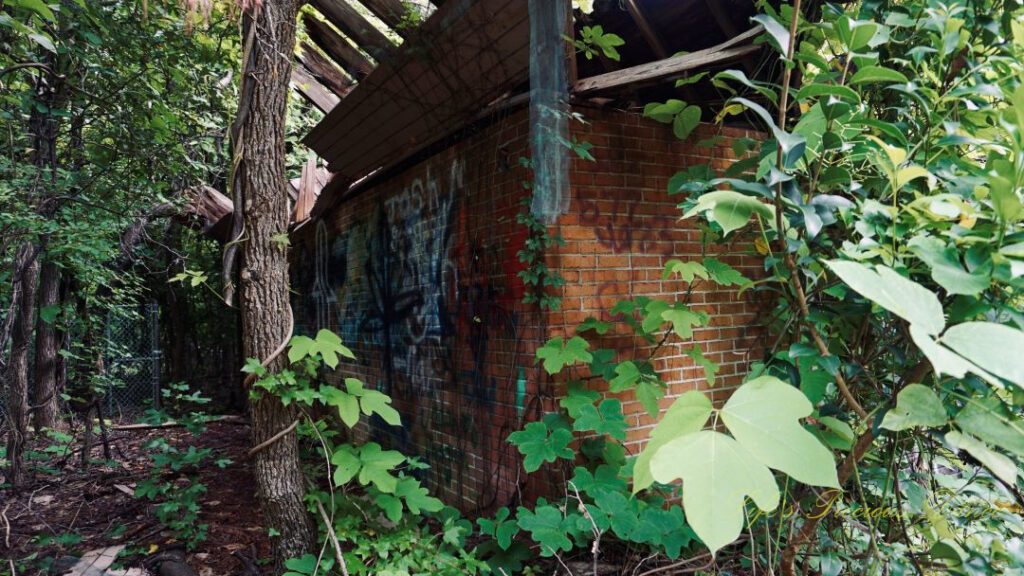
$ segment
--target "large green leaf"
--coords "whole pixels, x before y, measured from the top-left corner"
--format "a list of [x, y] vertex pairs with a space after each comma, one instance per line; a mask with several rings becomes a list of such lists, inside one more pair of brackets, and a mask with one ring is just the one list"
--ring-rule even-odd
[[578, 336], [574, 336], [566, 342], [563, 338], [555, 338], [550, 340], [542, 347], [537, 350], [536, 355], [537, 361], [543, 361], [543, 367], [550, 374], [554, 374], [560, 371], [564, 366], [574, 364], [578, 362], [589, 363], [593, 358], [588, 351], [589, 343], [584, 339]]
[[832, 260], [826, 262], [835, 274], [858, 293], [911, 323], [930, 335], [937, 335], [942, 331], [945, 321], [942, 307], [935, 294], [911, 280], [905, 278], [890, 268], [883, 266], [878, 266], [873, 270], [867, 266], [856, 262], [848, 261]]
[[957, 427], [989, 444], [993, 444], [1014, 454], [1019, 458], [1024, 459], [1024, 423], [1018, 415], [1011, 414], [995, 396], [985, 399], [972, 400], [955, 416], [955, 423]]
[[704, 393], [697, 391], [689, 391], [675, 400], [652, 431], [647, 443], [634, 464], [633, 492], [636, 493], [650, 486], [654, 481], [650, 469], [650, 462], [654, 453], [668, 442], [678, 437], [698, 432], [703, 428], [712, 411], [712, 404]]
[[698, 203], [685, 214], [682, 218], [688, 218], [698, 213], [707, 213], [708, 219], [720, 225], [726, 235], [727, 234], [746, 225], [752, 215], [758, 214], [770, 222], [774, 217], [774, 208], [770, 205], [762, 202], [756, 198], [731, 190], [720, 190], [707, 193], [699, 197]]
[[551, 431], [550, 436], [548, 428], [543, 422], [530, 422], [520, 431], [509, 434], [508, 441], [517, 445], [520, 451], [524, 456], [524, 469], [528, 472], [533, 472], [539, 469], [544, 462], [553, 462], [559, 458], [573, 458], [574, 452], [568, 446], [573, 439], [572, 432], [564, 428], [557, 428]]
[[801, 425], [800, 419], [809, 416], [813, 410], [812, 405], [800, 390], [772, 376], [762, 376], [749, 381], [735, 391], [722, 409], [721, 417], [731, 433], [755, 459], [767, 466], [782, 471], [800, 482], [818, 486], [839, 487], [833, 455], [816, 438]]
[[887, 412], [880, 427], [896, 431], [917, 427], [937, 427], [945, 425], [949, 419], [941, 402], [934, 392], [926, 386], [914, 383], [907, 386], [898, 393], [896, 408]]
[[697, 534], [714, 555], [718, 550], [738, 537], [743, 529], [747, 496], [762, 510], [771, 511], [779, 505], [779, 489], [771, 472], [736, 441], [726, 435], [711, 431], [701, 431], [676, 438], [658, 449], [650, 463], [653, 479], [667, 484], [678, 478], [683, 479], [683, 504], [687, 520]]
[[912, 239], [908, 244], [913, 252], [926, 263], [931, 269], [932, 278], [948, 292], [954, 294], [974, 295], [988, 288], [990, 281], [989, 274], [978, 271], [972, 273], [967, 271], [960, 262], [956, 250], [936, 238], [923, 236], [919, 236]]
[[986, 371], [1006, 379], [1020, 387], [1024, 387], [1024, 362], [1016, 355], [1024, 350], [1024, 332], [1009, 326], [987, 322], [967, 322], [950, 327], [940, 338], [941, 342]]
[[968, 372], [976, 374], [996, 385], [1000, 385], [998, 379], [954, 352], [936, 342], [933, 338], [917, 325], [911, 324], [909, 328], [910, 334], [913, 341], [932, 364], [935, 371], [938, 375], [945, 374], [958, 378], [962, 378]]
[[905, 75], [895, 70], [880, 66], [866, 66], [859, 69], [850, 80], [850, 85], [855, 85], [865, 83], [878, 83], [882, 82], [889, 83], [907, 83], [908, 79]]
[[965, 450], [980, 462], [995, 475], [1011, 486], [1016, 484], [1017, 467], [1011, 459], [993, 450], [982, 442], [971, 436], [954, 431], [946, 434], [946, 441], [956, 448]]

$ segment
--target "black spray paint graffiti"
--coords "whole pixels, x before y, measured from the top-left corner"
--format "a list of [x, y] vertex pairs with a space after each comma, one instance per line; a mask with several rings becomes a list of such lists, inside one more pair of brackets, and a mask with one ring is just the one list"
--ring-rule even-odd
[[[431, 466], [430, 478], [436, 485], [462, 489], [463, 475], [471, 465], [472, 455], [486, 461], [495, 442], [491, 435], [497, 390], [507, 383], [518, 386], [514, 378], [498, 378], [486, 363], [496, 337], [512, 342], [519, 322], [512, 308], [517, 291], [506, 285], [508, 275], [494, 241], [468, 241], [466, 215], [460, 211], [460, 201], [466, 197], [464, 165], [456, 160], [440, 179], [428, 172], [382, 202], [368, 218], [359, 220], [331, 238], [326, 224], [317, 224], [313, 273], [296, 278], [306, 289], [310, 306], [301, 309], [304, 323], [336, 330], [345, 342], [376, 350], [374, 363], [380, 368], [380, 389], [391, 396], [404, 421], [401, 429], [378, 423], [371, 428], [375, 438], [419, 457]], [[484, 498], [491, 488], [483, 485], [475, 491]]]
[[[597, 201], [585, 201], [581, 207], [580, 223], [585, 226], [592, 226], [598, 242], [616, 253], [625, 253], [646, 250], [656, 254], [671, 255], [673, 251], [671, 232], [677, 227], [677, 221], [671, 217], [662, 215], [640, 216], [636, 214], [637, 207], [636, 202], [615, 198], [609, 211], [601, 212]], [[649, 251], [644, 245], [645, 241], [651, 243]]]

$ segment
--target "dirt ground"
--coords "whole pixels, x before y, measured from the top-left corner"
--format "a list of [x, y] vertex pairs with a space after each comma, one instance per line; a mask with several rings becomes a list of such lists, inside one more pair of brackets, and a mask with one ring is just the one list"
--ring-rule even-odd
[[[7, 574], [16, 566], [21, 566], [16, 576], [36, 574], [63, 574], [76, 558], [92, 550], [119, 545], [126, 546], [118, 559], [123, 568], [137, 568], [130, 574], [146, 574], [145, 562], [164, 551], [183, 548], [156, 518], [152, 502], [132, 496], [137, 483], [146, 477], [150, 468], [143, 446], [156, 436], [164, 436], [169, 443], [213, 448], [216, 458], [230, 458], [232, 463], [221, 469], [207, 459], [198, 472], [208, 491], [200, 498], [200, 523], [209, 524], [207, 539], [187, 551], [187, 563], [201, 576], [224, 576], [244, 573], [244, 565], [233, 553], [265, 559], [269, 554], [268, 531], [263, 527], [250, 462], [246, 459], [249, 426], [232, 421], [210, 423], [206, 432], [195, 438], [182, 428], [172, 428], [111, 431], [111, 461], [93, 464], [86, 471], [80, 467], [80, 441], [54, 447], [52, 443], [35, 439], [29, 444], [30, 485], [15, 495], [9, 490], [0, 490], [0, 559], [0, 574]], [[95, 446], [91, 453], [93, 460], [104, 459], [103, 446]]]

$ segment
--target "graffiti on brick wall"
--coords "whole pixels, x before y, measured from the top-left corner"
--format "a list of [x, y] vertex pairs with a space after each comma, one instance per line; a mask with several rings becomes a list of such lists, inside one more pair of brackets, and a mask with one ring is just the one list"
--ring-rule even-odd
[[[651, 254], [671, 255], [673, 251], [672, 242], [672, 233], [678, 225], [676, 219], [670, 216], [662, 215], [641, 216], [636, 214], [637, 202], [616, 197], [612, 202], [611, 210], [602, 211], [597, 200], [587, 200], [582, 203], [580, 215], [580, 223], [585, 226], [592, 226], [598, 242], [615, 253], [644, 252]], [[645, 242], [652, 243], [646, 247]]]
[[[379, 388], [391, 396], [404, 421], [400, 430], [375, 421], [371, 433], [378, 439], [417, 456], [431, 466], [428, 478], [438, 485], [462, 491], [469, 469], [487, 465], [495, 446], [505, 445], [490, 433], [497, 418], [518, 418], [514, 405], [507, 408], [511, 415], [495, 413], [506, 408], [497, 403], [498, 392], [507, 388], [510, 399], [517, 395], [516, 367], [495, 368], [495, 354], [514, 359], [519, 321], [514, 308], [523, 293], [514, 255], [525, 239], [525, 230], [501, 239], [480, 222], [472, 222], [462, 206], [467, 195], [464, 164], [456, 160], [440, 173], [429, 170], [398, 191], [384, 197], [370, 212], [333, 234], [325, 223], [319, 221], [311, 254], [297, 253], [296, 259], [312, 260], [314, 266], [296, 266], [295, 282], [304, 296], [295, 306], [299, 324], [311, 332], [324, 326], [336, 330], [344, 341], [369, 352], [375, 358], [364, 360], [380, 375]], [[477, 486], [478, 496], [486, 498], [494, 486]]]

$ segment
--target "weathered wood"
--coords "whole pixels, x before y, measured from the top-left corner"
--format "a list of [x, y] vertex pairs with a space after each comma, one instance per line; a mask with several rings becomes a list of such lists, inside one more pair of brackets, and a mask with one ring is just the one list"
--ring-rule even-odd
[[344, 34], [353, 40], [363, 49], [379, 60], [394, 45], [387, 37], [349, 4], [344, 0], [311, 0], [311, 4]]
[[634, 21], [648, 44], [652, 49], [657, 57], [661, 59], [665, 59], [669, 56], [668, 52], [660, 38], [646, 17], [636, 0], [624, 0], [631, 17]]
[[311, 45], [307, 43], [302, 43], [298, 58], [301, 63], [308, 69], [317, 80], [340, 98], [344, 98], [354, 85], [351, 79], [347, 77], [341, 69]]
[[308, 69], [301, 63], [297, 63], [292, 70], [291, 79], [292, 83], [296, 90], [314, 105], [326, 114], [330, 112], [339, 102], [340, 98], [316, 80]]
[[330, 169], [348, 179], [357, 178], [404, 155], [406, 151], [436, 137], [453, 124], [460, 125], [479, 110], [480, 104], [495, 99], [513, 83], [525, 79], [529, 64], [529, 20], [519, 0], [483, 0], [476, 2], [449, 2], [421, 26], [421, 34], [403, 45], [398, 56], [383, 64], [345, 99], [337, 110], [307, 136], [306, 142], [329, 162]]
[[636, 85], [661, 81], [680, 76], [689, 71], [738, 60], [760, 51], [763, 47], [744, 43], [762, 33], [763, 29], [758, 26], [753, 29], [728, 41], [713, 47], [688, 54], [673, 57], [579, 80], [574, 86], [574, 93], [581, 95], [632, 85]]
[[374, 64], [355, 47], [350, 44], [347, 40], [336, 32], [327, 24], [308, 14], [303, 14], [303, 23], [311, 40], [353, 78], [357, 81], [361, 80], [374, 70]]
[[399, 25], [403, 20], [406, 13], [406, 9], [403, 5], [400, 0], [361, 0], [362, 4], [368, 8], [375, 15], [388, 26], [396, 32], [405, 36], [409, 31], [400, 29]]

